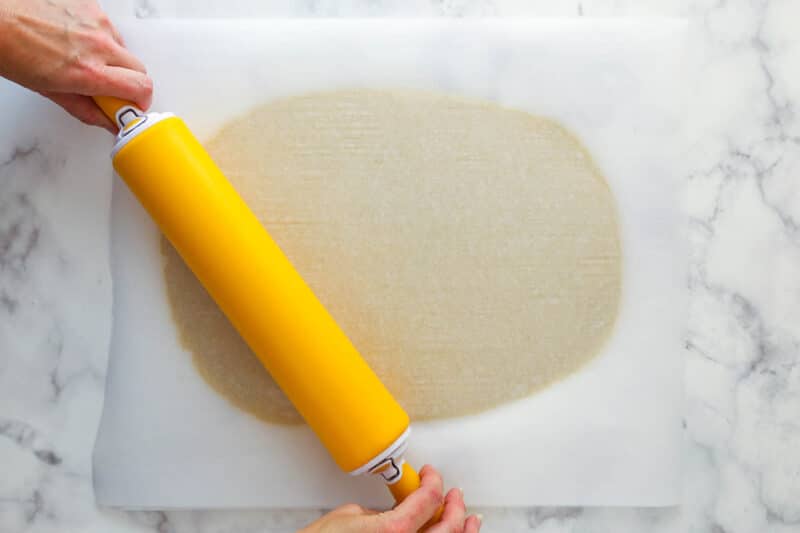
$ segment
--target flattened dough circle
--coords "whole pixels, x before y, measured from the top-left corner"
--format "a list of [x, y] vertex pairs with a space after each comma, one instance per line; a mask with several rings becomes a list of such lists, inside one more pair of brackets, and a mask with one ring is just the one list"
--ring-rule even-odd
[[[615, 203], [606, 183], [582, 144], [555, 120], [442, 94], [406, 91], [351, 90], [307, 95], [269, 103], [228, 124], [207, 145], [209, 152], [378, 375], [415, 420], [449, 417], [478, 412], [525, 396], [573, 372], [597, 354], [614, 326], [621, 292], [621, 255]], [[297, 413], [167, 242], [162, 242], [168, 296], [182, 342], [205, 381], [234, 404], [268, 422], [288, 424], [301, 422]]]

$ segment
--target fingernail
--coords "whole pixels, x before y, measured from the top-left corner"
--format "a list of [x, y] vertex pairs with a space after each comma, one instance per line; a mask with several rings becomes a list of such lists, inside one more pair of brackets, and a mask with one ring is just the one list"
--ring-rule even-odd
[[481, 513], [477, 513], [476, 516], [478, 520], [479, 524], [483, 522], [483, 515]]

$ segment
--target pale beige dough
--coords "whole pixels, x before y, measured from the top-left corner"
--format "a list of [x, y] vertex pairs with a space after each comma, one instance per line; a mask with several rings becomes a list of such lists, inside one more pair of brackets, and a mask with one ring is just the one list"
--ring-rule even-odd
[[[439, 94], [405, 91], [350, 90], [300, 96], [267, 104], [228, 124], [207, 145], [210, 153], [378, 375], [415, 420], [465, 415], [521, 398], [574, 372], [598, 353], [614, 326], [621, 293], [621, 255], [615, 203], [608, 187], [584, 146], [562, 126], [553, 120], [485, 103]], [[196, 367], [210, 385], [236, 405], [266, 421], [287, 424], [301, 422], [298, 415], [171, 247], [163, 242], [168, 296], [183, 345], [191, 352]]]

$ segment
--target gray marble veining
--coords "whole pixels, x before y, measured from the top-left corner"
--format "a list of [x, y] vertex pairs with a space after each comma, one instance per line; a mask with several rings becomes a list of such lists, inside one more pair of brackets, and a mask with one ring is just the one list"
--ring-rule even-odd
[[[485, 509], [485, 531], [674, 532], [800, 532], [800, 226], [800, 38], [796, 30], [800, 5], [794, 0], [652, 1], [587, 0], [582, 2], [491, 0], [396, 1], [320, 0], [305, 2], [119, 0], [104, 2], [112, 17], [221, 16], [468, 16], [553, 15], [578, 16], [673, 15], [690, 17], [693, 32], [691, 55], [698, 74], [690, 83], [690, 151], [686, 154], [691, 265], [685, 424], [688, 441], [684, 505], [671, 509], [577, 508]], [[107, 267], [108, 183], [98, 184], [96, 194], [81, 198], [70, 196], [70, 182], [81, 178], [70, 171], [69, 157], [38, 141], [25, 126], [0, 141], [0, 531], [209, 532], [293, 531], [322, 512], [215, 511], [132, 513], [98, 510], [92, 499], [90, 456], [102, 402], [110, 307], [110, 280]]]

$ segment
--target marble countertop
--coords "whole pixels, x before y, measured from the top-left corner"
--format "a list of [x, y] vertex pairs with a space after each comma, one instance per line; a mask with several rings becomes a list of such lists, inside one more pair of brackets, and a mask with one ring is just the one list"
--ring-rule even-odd
[[[697, 74], [691, 81], [689, 147], [686, 157], [691, 254], [685, 423], [688, 446], [683, 505], [665, 509], [599, 508], [477, 509], [485, 516], [484, 532], [774, 532], [800, 531], [800, 115], [800, 35], [797, 31], [800, 5], [796, 0], [587, 0], [580, 2], [505, 0], [321, 0], [298, 2], [244, 0], [109, 0], [103, 3], [112, 17], [251, 16], [685, 16], [691, 21], [691, 58]], [[111, 303], [108, 251], [108, 186], [98, 186], [96, 197], [75, 199], [58, 173], [66, 158], [21, 129], [18, 137], [0, 139], [0, 532], [294, 532], [324, 511], [234, 511], [124, 512], [95, 508], [91, 483], [91, 451], [102, 406]]]

